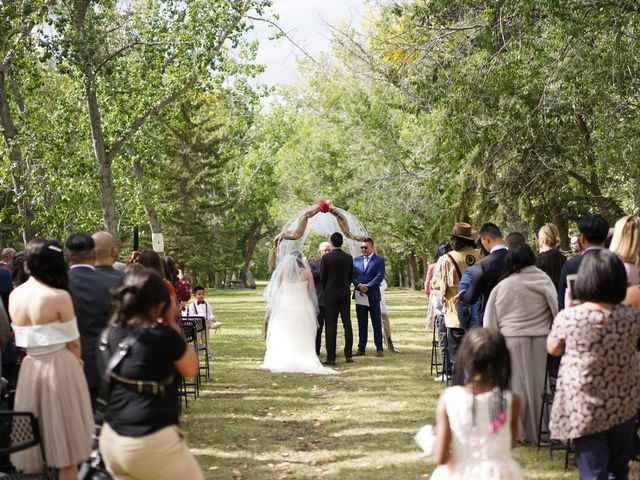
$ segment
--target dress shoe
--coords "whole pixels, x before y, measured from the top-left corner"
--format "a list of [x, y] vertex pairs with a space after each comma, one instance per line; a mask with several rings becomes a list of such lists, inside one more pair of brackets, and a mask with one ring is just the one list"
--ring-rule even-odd
[[327, 361], [323, 361], [322, 364], [330, 366], [336, 366], [337, 364], [338, 363], [334, 360], [325, 360]]
[[382, 351], [377, 351], [376, 354], [377, 357], [382, 357], [384, 356], [384, 352]]
[[346, 363], [353, 363], [354, 361], [352, 357], [347, 357], [346, 359]]
[[357, 351], [352, 355], [355, 356], [365, 356], [365, 352], [359, 350]]

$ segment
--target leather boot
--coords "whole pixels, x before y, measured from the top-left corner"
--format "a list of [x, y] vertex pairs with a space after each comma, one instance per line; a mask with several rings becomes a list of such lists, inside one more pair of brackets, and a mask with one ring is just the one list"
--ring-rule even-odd
[[392, 341], [391, 337], [387, 337], [387, 347], [389, 351], [396, 353], [400, 353], [400, 351], [395, 348]]

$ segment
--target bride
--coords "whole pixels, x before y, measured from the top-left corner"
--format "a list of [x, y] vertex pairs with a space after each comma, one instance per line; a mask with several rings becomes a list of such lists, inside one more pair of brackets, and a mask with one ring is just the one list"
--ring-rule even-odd
[[265, 291], [265, 297], [269, 314], [264, 362], [261, 367], [275, 373], [288, 372], [297, 373], [334, 374], [339, 372], [332, 369], [323, 367], [315, 351], [315, 339], [318, 326], [317, 321], [318, 304], [312, 275], [300, 252], [294, 251], [279, 262]]

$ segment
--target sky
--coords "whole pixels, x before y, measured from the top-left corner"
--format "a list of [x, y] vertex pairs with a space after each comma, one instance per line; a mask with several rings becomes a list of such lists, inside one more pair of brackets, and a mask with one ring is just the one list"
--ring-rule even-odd
[[[276, 12], [280, 18], [276, 22], [293, 41], [313, 57], [330, 50], [330, 31], [326, 23], [337, 26], [344, 22], [358, 29], [362, 24], [367, 8], [367, 0], [273, 0], [271, 11]], [[298, 79], [296, 62], [305, 55], [286, 38], [271, 40], [267, 38], [275, 32], [274, 28], [263, 22], [255, 22], [255, 28], [249, 38], [256, 38], [260, 41], [257, 62], [266, 65], [266, 71], [258, 78], [256, 82], [274, 86], [283, 84], [290, 85]], [[272, 18], [269, 14], [266, 18]]]

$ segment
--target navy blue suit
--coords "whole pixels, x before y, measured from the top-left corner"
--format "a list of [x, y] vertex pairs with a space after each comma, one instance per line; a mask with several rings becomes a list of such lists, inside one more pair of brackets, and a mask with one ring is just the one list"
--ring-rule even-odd
[[380, 303], [381, 299], [380, 286], [384, 278], [385, 272], [385, 263], [384, 258], [372, 253], [368, 262], [366, 270], [364, 267], [364, 256], [356, 257], [353, 262], [354, 272], [354, 278], [353, 283], [356, 288], [362, 284], [367, 285], [368, 289], [366, 294], [368, 298], [369, 306], [361, 305], [356, 304], [356, 312], [358, 321], [359, 335], [358, 350], [365, 353], [368, 337], [368, 318], [370, 315], [371, 319], [375, 345], [378, 352], [383, 350]]

